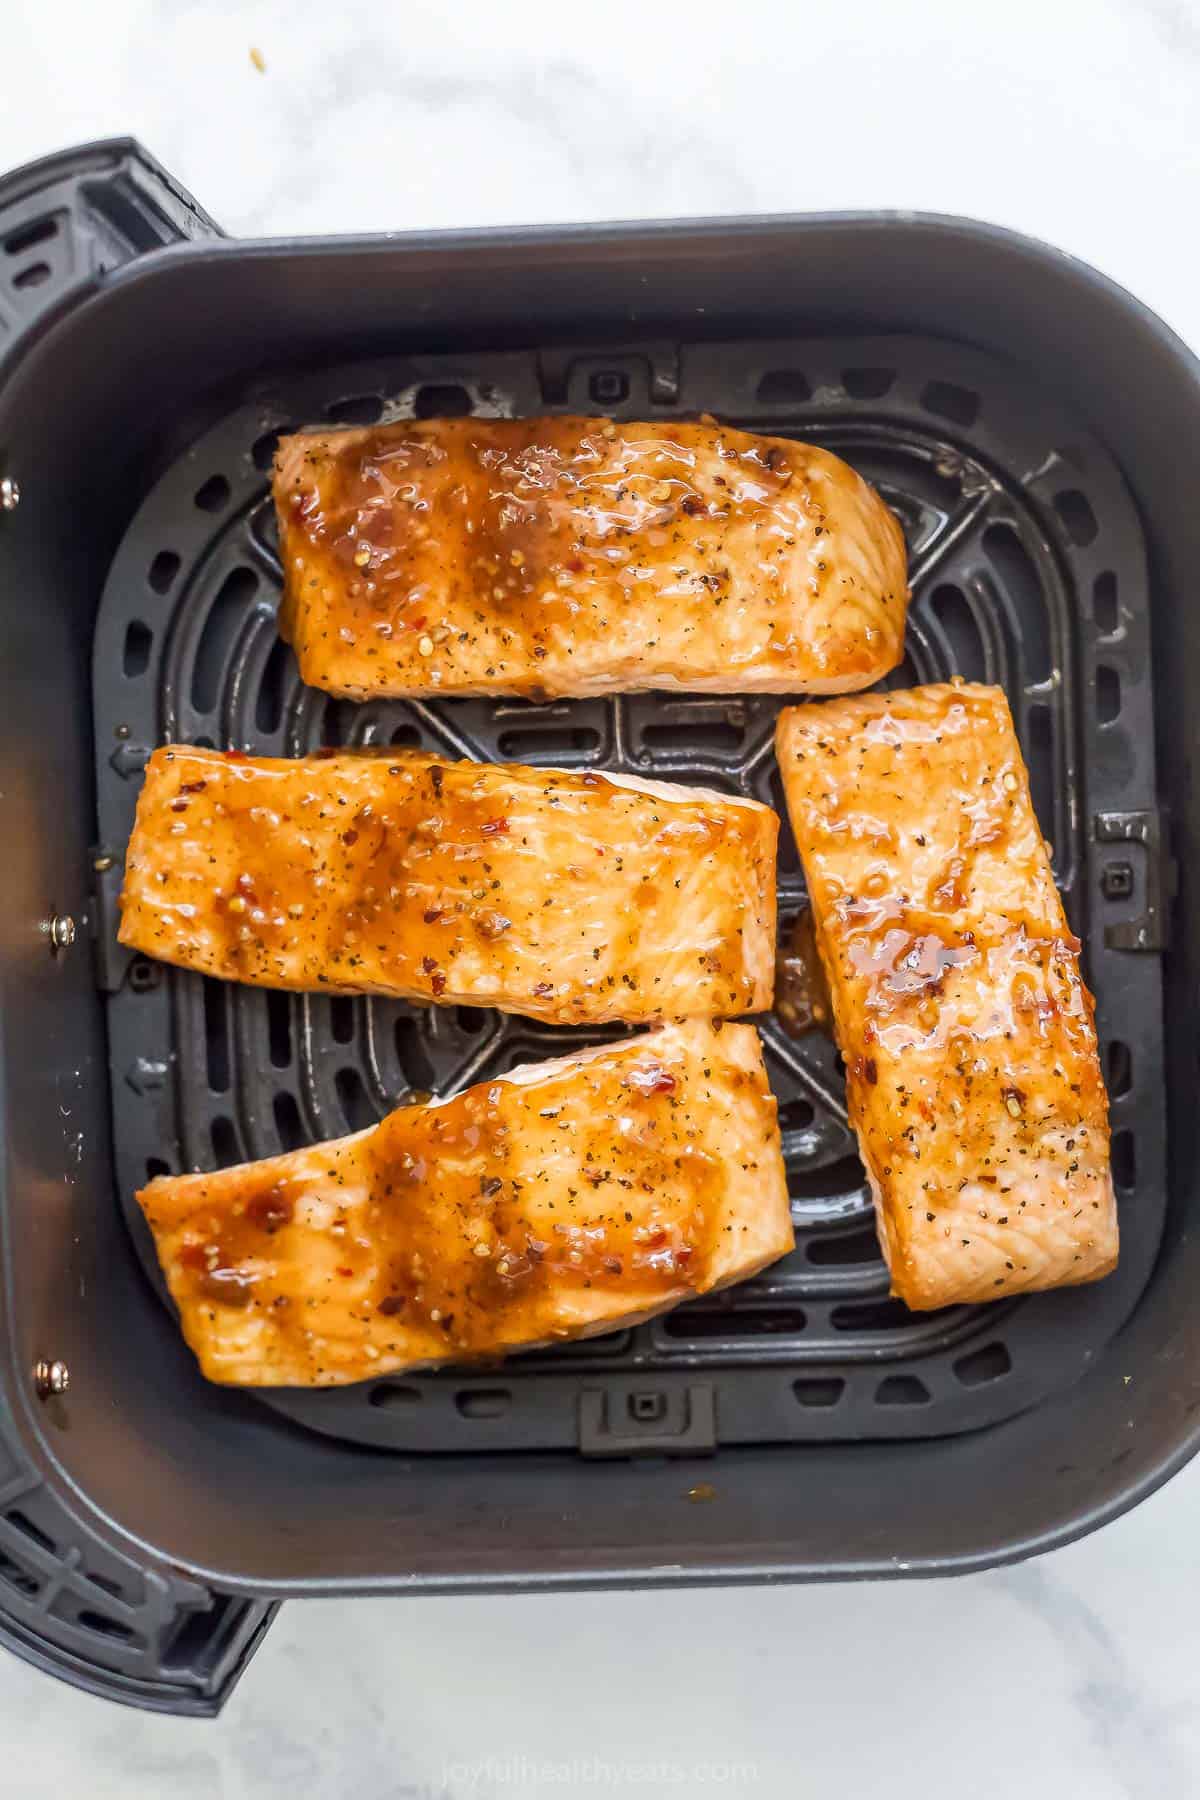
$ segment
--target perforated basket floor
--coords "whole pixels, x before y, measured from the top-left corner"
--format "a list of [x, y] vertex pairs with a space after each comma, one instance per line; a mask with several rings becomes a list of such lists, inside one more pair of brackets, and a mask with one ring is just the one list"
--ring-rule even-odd
[[[759, 1020], [780, 1112], [798, 1242], [794, 1255], [753, 1281], [628, 1332], [514, 1359], [496, 1371], [407, 1376], [339, 1391], [264, 1393], [264, 1402], [325, 1433], [406, 1451], [567, 1446], [602, 1455], [790, 1439], [888, 1437], [956, 1432], [1003, 1418], [1074, 1379], [1134, 1305], [1154, 1260], [1165, 1201], [1158, 869], [1145, 561], [1138, 523], [1120, 476], [1101, 448], [1008, 365], [947, 343], [901, 339], [697, 345], [416, 359], [271, 380], [202, 437], [162, 476], [129, 528], [105, 586], [94, 655], [100, 841], [96, 854], [97, 971], [107, 991], [117, 1192], [151, 1280], [163, 1292], [133, 1192], [150, 1175], [261, 1157], [373, 1123], [413, 1088], [445, 1092], [605, 1033], [551, 1028], [481, 1010], [272, 993], [220, 984], [131, 957], [115, 941], [122, 859], [148, 750], [168, 738], [294, 756], [324, 744], [406, 743], [457, 755], [695, 779], [784, 807], [771, 745], [778, 700], [647, 695], [538, 705], [506, 700], [346, 704], [305, 688], [273, 624], [281, 581], [267, 481], [279, 430], [323, 420], [356, 422], [470, 411], [489, 416], [568, 410], [652, 418], [711, 411], [739, 425], [818, 440], [847, 458], [879, 487], [906, 527], [914, 588], [906, 661], [889, 686], [961, 675], [1004, 685], [1022, 738], [1036, 803], [1073, 925], [1083, 938], [1109, 1077], [1123, 1246], [1119, 1272], [1098, 1287], [918, 1316], [889, 1298], [834, 1048], [819, 1036], [792, 1041], [771, 1016]], [[786, 822], [780, 859], [780, 928], [787, 929], [805, 890]]]

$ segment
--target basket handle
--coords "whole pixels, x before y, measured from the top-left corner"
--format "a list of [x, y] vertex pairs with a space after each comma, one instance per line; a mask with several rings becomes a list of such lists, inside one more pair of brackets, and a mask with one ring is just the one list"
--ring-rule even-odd
[[225, 235], [195, 200], [133, 138], [115, 138], [61, 151], [0, 177], [0, 379], [49, 321], [94, 290], [105, 274], [144, 253], [177, 243]]
[[[0, 1643], [51, 1674], [101, 1696], [160, 1711], [209, 1715], [219, 1711], [271, 1621], [275, 1608], [268, 1602], [221, 1594], [169, 1567], [139, 1561], [126, 1543], [72, 1512], [68, 1500], [27, 1455], [19, 1425], [0, 1389]], [[0, 384], [38, 335], [95, 291], [108, 272], [146, 253], [177, 243], [222, 235], [214, 222], [133, 139], [121, 138], [67, 150], [0, 177]], [[39, 1365], [36, 1380], [43, 1405], [62, 1406], [68, 1373], [58, 1365]], [[0, 466], [0, 541], [4, 514], [20, 504], [16, 480]]]

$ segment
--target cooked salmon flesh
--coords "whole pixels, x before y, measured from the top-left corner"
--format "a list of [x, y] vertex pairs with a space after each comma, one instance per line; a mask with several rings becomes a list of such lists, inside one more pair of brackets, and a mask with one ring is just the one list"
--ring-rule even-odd
[[623, 776], [450, 761], [418, 752], [349, 752], [288, 761], [170, 745], [151, 757], [126, 858], [120, 939], [133, 949], [218, 977], [281, 988], [388, 994], [423, 1001], [490, 1006], [560, 1023], [643, 1022], [671, 1016], [728, 1016], [769, 1006], [774, 973], [776, 813], [752, 800]]
[[210, 1381], [256, 1386], [325, 1386], [359, 1381], [399, 1370], [477, 1359], [629, 1326], [688, 1298], [748, 1277], [792, 1248], [793, 1237], [776, 1112], [754, 1027], [692, 1021], [516, 1070], [443, 1102], [405, 1108], [355, 1136], [216, 1173], [157, 1178], [138, 1195], [189, 1344]]
[[897, 519], [875, 491], [843, 461], [820, 448], [704, 422], [616, 423], [599, 418], [562, 416], [516, 420], [440, 419], [289, 436], [279, 444], [274, 485], [286, 587], [279, 628], [294, 647], [305, 682], [336, 695], [593, 695], [639, 689], [837, 693], [867, 687], [900, 661], [908, 592], [904, 541]]
[[992, 687], [953, 684], [787, 709], [779, 721], [777, 749], [847, 1073], [849, 1109], [876, 1202], [878, 1231], [895, 1292], [913, 1308], [932, 1308], [1093, 1280], [1111, 1271], [1118, 1257], [1118, 1225], [1110, 1168], [1107, 1104], [1089, 995], [1030, 797], [1028, 778], [1004, 695]]

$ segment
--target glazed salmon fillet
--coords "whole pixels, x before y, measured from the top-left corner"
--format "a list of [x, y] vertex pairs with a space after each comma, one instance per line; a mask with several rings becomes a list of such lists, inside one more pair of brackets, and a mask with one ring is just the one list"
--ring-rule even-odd
[[274, 487], [286, 584], [279, 629], [294, 646], [305, 682], [344, 697], [505, 694], [549, 697], [647, 689], [837, 693], [867, 687], [900, 661], [908, 592], [904, 539], [894, 514], [852, 468], [822, 449], [703, 422], [638, 424], [565, 416], [517, 420], [445, 419], [293, 435], [279, 444]]
[[1109, 1162], [1109, 1129], [1093, 1012], [1031, 800], [1027, 776], [1005, 698], [997, 688], [954, 684], [789, 709], [779, 718], [777, 749], [847, 1073], [848, 1105], [876, 1202], [878, 1231], [895, 1293], [912, 1308], [931, 1308], [1093, 1280], [1110, 1272], [1118, 1257], [1118, 1226]]
[[287, 761], [169, 745], [151, 757], [126, 858], [120, 940], [135, 950], [218, 977], [280, 988], [385, 994], [423, 1001], [491, 1006], [553, 1022], [649, 1021], [666, 1016], [726, 1016], [768, 1007], [774, 980], [776, 813], [754, 801], [630, 777], [450, 761], [419, 752], [348, 752]]
[[138, 1194], [189, 1344], [210, 1381], [252, 1386], [325, 1386], [349, 1383], [400, 1370], [486, 1357], [629, 1326], [686, 1299], [752, 1275], [793, 1247], [793, 1236], [776, 1113], [754, 1027], [692, 1021], [518, 1070], [446, 1101], [400, 1109], [372, 1129], [341, 1140], [216, 1173], [157, 1178]]

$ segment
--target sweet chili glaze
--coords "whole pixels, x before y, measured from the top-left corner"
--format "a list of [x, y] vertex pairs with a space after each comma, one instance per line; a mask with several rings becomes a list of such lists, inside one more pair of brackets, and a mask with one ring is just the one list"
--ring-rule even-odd
[[334, 1385], [441, 1362], [460, 1362], [616, 1328], [753, 1273], [791, 1248], [793, 1239], [775, 1108], [754, 1028], [691, 1020], [610, 1046], [527, 1067], [444, 1102], [401, 1109], [366, 1133], [220, 1173], [158, 1178], [138, 1194], [190, 1346], [209, 1380], [247, 1385]]
[[847, 1072], [848, 1104], [877, 1204], [877, 1221], [895, 1292], [914, 1307], [932, 1307], [1095, 1279], [1115, 1266], [1118, 1226], [1110, 1174], [1107, 1110], [1089, 994], [1033, 810], [1027, 777], [1005, 699], [997, 689], [953, 684], [789, 710], [780, 717], [777, 746]]
[[777, 815], [755, 802], [625, 777], [450, 761], [417, 752], [342, 752], [292, 761], [170, 745], [151, 757], [126, 860], [120, 941], [145, 953], [220, 977], [284, 988], [381, 993], [444, 1003], [484, 1004], [562, 1022], [732, 1015], [769, 1006], [773, 979]]
[[442, 419], [286, 437], [277, 454], [274, 485], [286, 582], [279, 623], [309, 684], [346, 697], [424, 694], [582, 695], [641, 688], [839, 692], [868, 686], [900, 661], [907, 596], [904, 538], [893, 512], [849, 466], [822, 449], [703, 422], [639, 424], [568, 416], [517, 420]]

